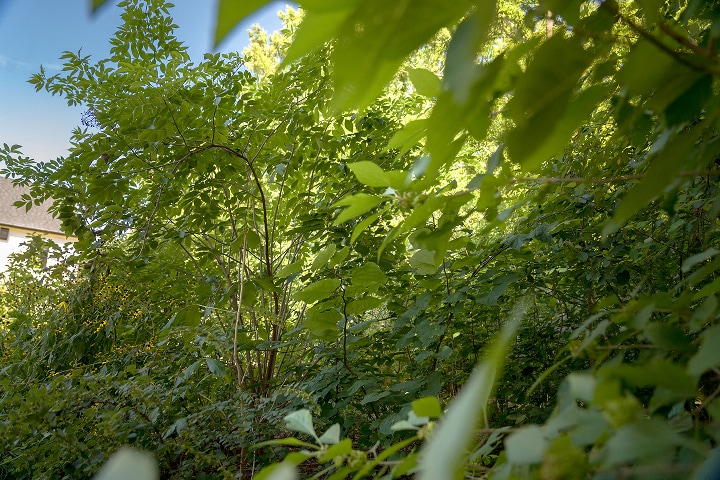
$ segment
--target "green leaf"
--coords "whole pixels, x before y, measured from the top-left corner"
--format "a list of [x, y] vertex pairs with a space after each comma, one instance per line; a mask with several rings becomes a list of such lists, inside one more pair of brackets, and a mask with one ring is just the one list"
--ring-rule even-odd
[[445, 415], [439, 422], [428, 442], [423, 446], [419, 468], [418, 480], [433, 480], [441, 478], [461, 478], [467, 449], [475, 434], [475, 429], [480, 419], [485, 418], [487, 405], [497, 377], [502, 369], [511, 343], [515, 336], [525, 312], [531, 307], [532, 303], [528, 296], [519, 300], [499, 336], [493, 343], [489, 350], [487, 358], [479, 362], [460, 393], [450, 404]]
[[608, 439], [602, 452], [604, 458], [603, 464], [607, 466], [623, 465], [629, 462], [654, 460], [660, 463], [673, 455], [675, 447], [688, 443], [687, 439], [677, 433], [667, 422], [656, 419], [642, 419], [622, 427], [612, 436]]
[[428, 119], [419, 119], [408, 122], [399, 130], [395, 133], [388, 143], [386, 150], [395, 149], [400, 149], [399, 156], [404, 155], [417, 145], [424, 137], [426, 135]]
[[246, 17], [268, 3], [268, 0], [245, 0], [241, 1], [233, 0], [219, 0], [216, 18], [216, 24], [214, 36], [214, 47], [217, 47], [220, 42]]
[[274, 284], [272, 277], [264, 276], [260, 277], [257, 277], [252, 280], [263, 290], [267, 292], [271, 292], [278, 293], [282, 292], [281, 288]]
[[672, 57], [659, 49], [649, 41], [641, 39], [633, 48], [629, 55], [626, 58], [622, 68], [617, 75], [618, 80], [628, 89], [628, 93], [632, 95], [644, 94], [656, 88], [665, 76], [665, 72], [669, 69], [673, 62]]
[[506, 438], [505, 443], [508, 461], [513, 464], [534, 464], [541, 463], [546, 452], [549, 446], [549, 442], [545, 435], [544, 431], [541, 427], [534, 425], [530, 425], [522, 428], [518, 431], [512, 433]]
[[338, 322], [342, 319], [342, 314], [333, 308], [322, 310], [313, 308], [308, 310], [305, 317], [302, 322], [304, 327], [314, 336], [321, 339], [330, 341], [337, 337], [339, 333], [337, 326]]
[[374, 402], [387, 396], [390, 395], [390, 392], [386, 390], [387, 391], [383, 391], [373, 392], [369, 393], [364, 396], [360, 403], [363, 405]]
[[421, 95], [431, 98], [438, 96], [442, 91], [442, 84], [440, 79], [432, 72], [423, 68], [409, 68], [408, 73], [409, 77], [416, 91]]
[[[348, 455], [352, 452], [352, 443], [351, 439], [347, 438], [341, 441], [338, 439], [337, 441], [333, 442], [333, 446], [328, 449], [323, 456], [318, 459], [321, 463], [328, 462], [333, 460], [337, 457]], [[324, 436], [320, 438], [322, 442]], [[338, 433], [339, 431], [339, 425], [338, 427]], [[323, 442], [326, 443], [331, 443], [329, 442]]]
[[361, 161], [353, 163], [347, 165], [350, 170], [354, 173], [360, 183], [372, 187], [392, 187], [398, 190], [405, 187], [407, 173], [398, 170], [390, 171], [385, 171], [375, 163], [370, 161]]
[[684, 331], [676, 325], [669, 324], [662, 322], [652, 322], [644, 328], [644, 333], [653, 344], [670, 351], [674, 350], [683, 351], [691, 351], [692, 347], [690, 342]]
[[562, 35], [556, 35], [543, 43], [532, 56], [530, 63], [517, 82], [513, 96], [506, 106], [507, 115], [519, 125], [525, 125], [526, 121], [542, 111], [546, 116], [546, 120], [553, 124], [567, 104], [581, 76], [590, 64], [594, 57], [591, 51], [584, 50], [583, 41], [579, 36], [566, 37]]
[[696, 391], [696, 383], [692, 376], [688, 374], [682, 366], [669, 360], [655, 360], [642, 365], [634, 365], [622, 364], [615, 366], [610, 366], [604, 367], [598, 372], [602, 376], [607, 376], [611, 378], [619, 378], [629, 385], [640, 387], [661, 386], [666, 388], [686, 397], [692, 397]]
[[307, 434], [317, 439], [318, 439], [317, 435], [314, 429], [312, 416], [309, 410], [305, 409], [301, 409], [285, 416], [284, 420], [287, 428], [298, 432]]
[[160, 478], [158, 466], [156, 462], [150, 454], [126, 447], [123, 447], [111, 456], [110, 458], [93, 478], [95, 480], [124, 480], [128, 479], [139, 480], [156, 480]]
[[664, 112], [669, 126], [671, 126], [691, 121], [701, 114], [704, 106], [707, 101], [712, 95], [712, 83], [713, 79], [712, 75], [703, 75], [670, 103]]
[[321, 443], [326, 444], [334, 445], [340, 442], [340, 426], [336, 423], [331, 426], [319, 439]]
[[227, 373], [227, 369], [226, 365], [218, 360], [211, 358], [206, 358], [206, 363], [210, 371], [217, 376], [224, 377]]
[[309, 285], [294, 294], [294, 299], [308, 303], [311, 303], [328, 298], [340, 285], [340, 279], [329, 279], [323, 279]]
[[107, 0], [91, 0], [91, 9], [93, 12], [94, 13], [98, 8], [107, 3]]
[[408, 263], [413, 267], [418, 275], [432, 275], [437, 272], [438, 268], [435, 264], [435, 252], [421, 249], [419, 249], [408, 259]]
[[414, 413], [419, 417], [441, 418], [442, 414], [442, 409], [439, 401], [437, 397], [423, 397], [412, 402], [412, 408]]
[[454, 101], [461, 105], [467, 102], [471, 87], [481, 74], [482, 68], [476, 62], [478, 51], [487, 38], [490, 26], [495, 16], [495, 1], [489, 0], [476, 3], [478, 8], [470, 15], [463, 20], [457, 28], [447, 48], [446, 61], [443, 80], [448, 89], [453, 95]]
[[378, 307], [386, 301], [383, 299], [371, 296], [367, 296], [349, 302], [345, 308], [346, 315], [361, 314], [367, 311]]
[[[639, 184], [635, 185], [625, 196], [615, 212], [612, 218], [603, 229], [603, 235], [606, 236], [614, 232], [637, 212], [643, 208], [675, 180], [677, 174], [683, 167], [687, 168], [691, 166], [689, 161], [678, 161], [679, 158], [686, 159], [691, 159], [693, 146], [703, 129], [696, 126], [693, 130], [679, 134], [667, 142], [662, 149], [653, 160]], [[663, 142], [662, 137], [656, 144]], [[671, 131], [666, 131], [669, 136]]]
[[363, 193], [359, 193], [343, 198], [331, 206], [334, 208], [344, 206], [348, 207], [340, 213], [333, 223], [333, 225], [337, 225], [354, 218], [367, 212], [383, 202], [384, 198]]
[[274, 276], [279, 279], [287, 278], [289, 276], [301, 272], [305, 261], [301, 259], [293, 263], [284, 266], [275, 272]]
[[383, 214], [387, 207], [387, 206], [381, 210], [371, 215], [366, 218], [357, 224], [353, 231], [350, 241], [352, 244], [356, 241], [360, 234], [372, 224]]
[[290, 446], [297, 446], [311, 449], [318, 448], [316, 445], [305, 442], [298, 439], [294, 437], [289, 437], [281, 439], [270, 440], [258, 443], [252, 446], [253, 449], [259, 448], [265, 446], [279, 445]]
[[330, 259], [334, 254], [336, 252], [337, 248], [335, 244], [327, 245], [320, 250], [313, 261], [310, 268], [311, 271], [315, 271], [325, 266]]
[[430, 0], [422, 2], [396, 2], [389, 6], [385, 0], [367, 0], [359, 3], [354, 12], [347, 18], [339, 31], [332, 57], [334, 68], [334, 91], [333, 106], [340, 111], [352, 108], [361, 109], [369, 104], [380, 92], [387, 82], [391, 80], [407, 55], [428, 41], [441, 27], [451, 24], [465, 13], [472, 3], [467, 0], [448, 1], [442, 0]]
[[699, 291], [693, 296], [693, 300], [696, 300], [713, 295], [720, 291], [720, 278], [716, 278], [714, 281], [706, 285]]
[[702, 340], [698, 351], [688, 362], [687, 370], [690, 375], [699, 376], [710, 369], [720, 366], [720, 348], [717, 347], [720, 345], [720, 325], [714, 325], [703, 332], [701, 336]]
[[590, 116], [597, 107], [607, 96], [609, 92], [609, 87], [605, 85], [596, 85], [583, 90], [572, 99], [560, 100], [560, 106], [554, 103], [519, 125], [507, 135], [507, 151], [513, 161], [521, 163], [524, 169], [530, 171], [537, 169], [542, 162], [548, 160], [560, 151], [571, 140], [574, 133]]
[[690, 271], [692, 267], [699, 263], [703, 262], [719, 253], [720, 251], [714, 248], [710, 248], [702, 252], [689, 257], [683, 261], [681, 268], [682, 272], [686, 273]]
[[302, 6], [306, 13], [294, 36], [293, 41], [289, 47], [281, 66], [285, 66], [307, 54], [316, 50], [333, 39], [358, 2], [357, 0], [340, 2], [331, 0], [329, 1], [316, 1], [308, 3], [304, 2]]
[[[299, 477], [297, 475], [297, 470], [294, 464], [287, 461], [287, 456], [284, 462], [272, 464], [264, 468], [253, 477], [256, 480], [295, 480]], [[305, 459], [310, 458], [307, 454]]]
[[388, 277], [385, 275], [377, 264], [373, 262], [368, 262], [361, 266], [352, 269], [350, 273], [352, 284], [361, 286], [378, 285], [384, 284], [388, 281]]

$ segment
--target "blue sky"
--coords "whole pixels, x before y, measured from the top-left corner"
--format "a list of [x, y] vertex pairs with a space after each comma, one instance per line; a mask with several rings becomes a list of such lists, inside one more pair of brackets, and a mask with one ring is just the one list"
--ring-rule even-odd
[[[115, 6], [118, 0], [112, 1], [94, 14], [90, 14], [90, 0], [0, 0], [0, 143], [20, 144], [24, 154], [38, 160], [52, 159], [66, 154], [72, 129], [79, 125], [83, 107], [68, 107], [63, 99], [43, 91], [38, 92], [26, 81], [43, 66], [49, 76], [60, 71], [61, 63], [58, 59], [63, 51], [82, 51], [83, 55], [89, 55], [98, 60], [109, 56], [109, 40], [119, 24], [121, 10]], [[193, 61], [201, 61], [204, 53], [213, 51], [212, 40], [217, 0], [173, 0], [172, 16], [179, 28], [174, 33], [188, 48]], [[241, 51], [248, 42], [247, 30], [252, 23], [259, 23], [270, 32], [281, 27], [276, 12], [284, 7], [284, 2], [277, 2], [258, 12], [243, 23], [220, 45], [219, 51]]]

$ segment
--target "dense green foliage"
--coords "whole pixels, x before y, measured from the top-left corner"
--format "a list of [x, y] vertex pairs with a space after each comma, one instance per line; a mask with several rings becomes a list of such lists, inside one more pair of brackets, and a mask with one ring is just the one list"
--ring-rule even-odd
[[[36, 202], [50, 197], [66, 231], [79, 237], [75, 253], [57, 252], [60, 262], [43, 270], [37, 260], [50, 246], [36, 239], [11, 267], [3, 284], [0, 381], [0, 478], [80, 478], [92, 475], [123, 444], [151, 452], [166, 478], [400, 477], [513, 479], [710, 478], [720, 457], [719, 240], [720, 191], [718, 161], [720, 4], [670, 1], [404, 2], [390, 11], [383, 0], [300, 2], [304, 17], [289, 9], [284, 15], [285, 30], [270, 37], [255, 28], [246, 56], [210, 54], [193, 64], [174, 36], [168, 5], [161, 0], [122, 1], [124, 23], [112, 39], [111, 58], [97, 62], [67, 51], [62, 75], [35, 74], [30, 83], [89, 109], [67, 157], [39, 163], [22, 156], [19, 146], [3, 146], [4, 173], [31, 187]], [[220, 1], [218, 39], [263, 1], [239, 2]]]

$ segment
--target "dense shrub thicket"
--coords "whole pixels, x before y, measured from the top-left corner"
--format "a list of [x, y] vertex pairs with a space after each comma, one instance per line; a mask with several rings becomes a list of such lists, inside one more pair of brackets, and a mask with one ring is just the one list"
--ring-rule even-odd
[[[209, 54], [194, 64], [173, 33], [170, 5], [161, 0], [121, 1], [124, 23], [111, 40], [111, 57], [100, 62], [66, 51], [62, 74], [32, 76], [35, 87], [89, 108], [67, 157], [39, 163], [23, 156], [19, 146], [2, 146], [3, 173], [30, 187], [36, 200], [51, 199], [66, 232], [80, 239], [70, 253], [36, 237], [8, 268], [0, 292], [0, 478], [89, 478], [123, 445], [152, 453], [163, 478], [398, 478], [402, 477], [511, 479], [716, 478], [720, 377], [718, 191], [718, 4], [703, 1], [571, 2], [415, 2], [390, 13], [385, 2], [301, 2], [304, 12], [284, 12], [285, 30], [268, 38], [255, 28], [245, 54]], [[221, 1], [220, 36], [249, 9]], [[44, 267], [39, 259], [50, 254], [59, 261]]]

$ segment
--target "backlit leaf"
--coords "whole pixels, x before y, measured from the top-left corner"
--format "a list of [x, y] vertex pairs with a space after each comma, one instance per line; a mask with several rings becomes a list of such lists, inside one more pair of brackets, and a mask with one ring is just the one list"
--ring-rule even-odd
[[441, 80], [432, 72], [426, 69], [418, 68], [410, 68], [408, 72], [409, 77], [416, 91], [421, 95], [432, 98], [440, 94], [442, 90]]

